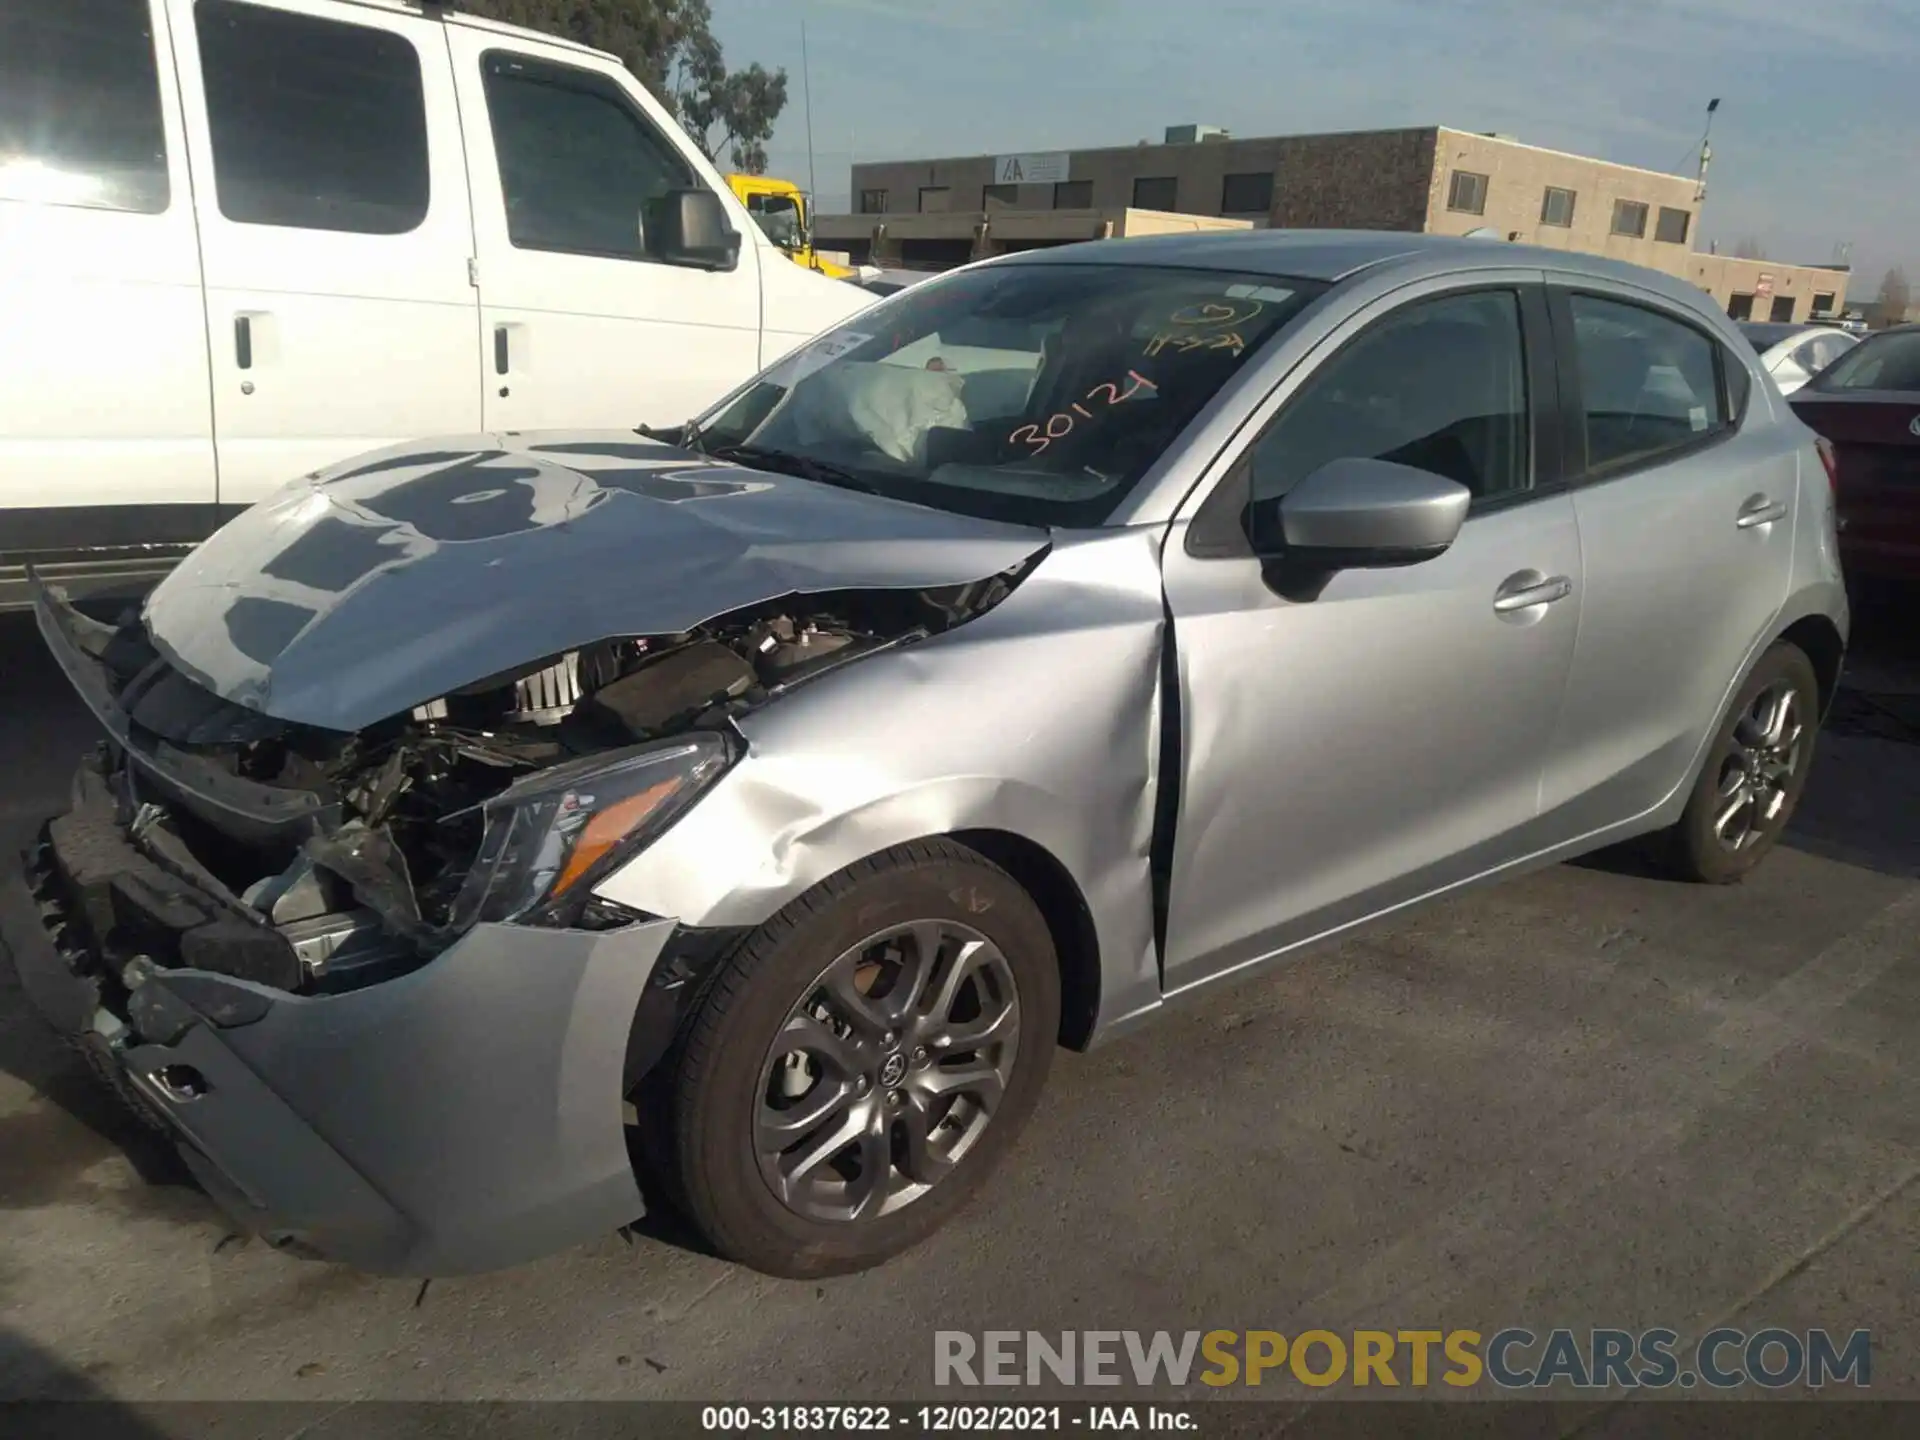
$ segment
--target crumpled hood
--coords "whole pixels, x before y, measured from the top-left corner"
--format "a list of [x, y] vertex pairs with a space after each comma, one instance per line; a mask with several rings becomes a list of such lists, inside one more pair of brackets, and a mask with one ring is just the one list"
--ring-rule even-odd
[[415, 443], [362, 457], [297, 481], [240, 515], [191, 553], [149, 596], [144, 617], [157, 648], [198, 682], [234, 702], [287, 721], [351, 732], [490, 676], [617, 636], [681, 632], [726, 612], [792, 594], [856, 588], [921, 588], [970, 582], [1004, 571], [1047, 546], [1045, 531], [966, 517], [784, 476], [725, 465], [622, 432], [482, 436]]

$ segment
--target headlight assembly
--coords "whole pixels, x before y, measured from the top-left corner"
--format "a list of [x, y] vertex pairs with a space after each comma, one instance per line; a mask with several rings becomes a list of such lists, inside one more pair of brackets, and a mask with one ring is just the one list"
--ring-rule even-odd
[[591, 756], [526, 777], [484, 804], [485, 828], [479, 851], [450, 915], [450, 928], [457, 933], [486, 920], [565, 925], [586, 902], [595, 883], [672, 823], [726, 769], [732, 757], [726, 737], [716, 733], [701, 733], [614, 753]]

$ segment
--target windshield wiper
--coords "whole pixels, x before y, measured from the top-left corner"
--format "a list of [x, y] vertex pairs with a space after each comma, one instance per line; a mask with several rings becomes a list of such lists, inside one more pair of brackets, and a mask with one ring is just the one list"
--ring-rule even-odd
[[695, 420], [690, 420], [677, 427], [658, 428], [643, 424], [635, 427], [635, 431], [643, 437], [696, 453], [705, 453], [702, 433]]
[[853, 471], [792, 452], [740, 443], [721, 446], [710, 453], [715, 458], [773, 471], [871, 494], [881, 493], [872, 483]]

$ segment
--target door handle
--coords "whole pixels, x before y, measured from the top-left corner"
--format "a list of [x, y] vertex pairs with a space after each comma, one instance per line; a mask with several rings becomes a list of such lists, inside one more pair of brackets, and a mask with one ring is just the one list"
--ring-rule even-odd
[[1570, 578], [1558, 576], [1535, 580], [1524, 571], [1522, 576], [1511, 577], [1496, 593], [1493, 606], [1497, 614], [1507, 614], [1564, 599], [1572, 593], [1573, 587]]
[[253, 362], [253, 343], [251, 317], [247, 315], [237, 315], [234, 321], [234, 340], [237, 369], [244, 371], [251, 370]]
[[494, 333], [494, 363], [496, 374], [504, 376], [510, 372], [510, 341], [508, 328], [504, 326], [496, 326]]
[[1736, 528], [1749, 529], [1785, 518], [1788, 508], [1785, 503], [1773, 501], [1764, 496], [1754, 496], [1743, 505], [1736, 519]]

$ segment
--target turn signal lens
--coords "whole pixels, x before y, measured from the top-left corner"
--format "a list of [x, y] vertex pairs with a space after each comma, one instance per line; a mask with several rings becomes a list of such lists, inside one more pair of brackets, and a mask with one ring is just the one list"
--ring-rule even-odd
[[607, 806], [596, 813], [574, 843], [566, 863], [549, 891], [549, 898], [559, 897], [640, 826], [664, 802], [682, 788], [683, 780], [677, 777], [654, 785], [630, 797]]

